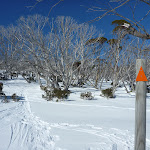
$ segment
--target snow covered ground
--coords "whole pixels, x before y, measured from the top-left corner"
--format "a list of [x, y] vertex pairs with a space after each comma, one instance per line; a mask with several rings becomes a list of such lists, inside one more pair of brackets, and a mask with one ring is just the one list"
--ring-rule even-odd
[[[107, 99], [100, 96], [100, 91], [90, 87], [84, 88], [70, 88], [71, 92], [72, 92], [67, 101], [57, 102], [51, 102], [41, 98], [43, 91], [41, 91], [39, 85], [35, 83], [28, 84], [27, 82], [20, 77], [20, 78], [3, 82], [4, 84], [4, 91], [9, 98], [14, 92], [22, 98], [19, 102], [0, 103], [0, 150], [134, 150], [134, 129], [135, 97], [134, 93], [127, 94], [123, 88], [117, 89], [116, 95], [116, 99]], [[147, 150], [150, 150], [150, 96], [148, 93], [147, 102]], [[94, 96], [94, 100], [86, 100], [80, 99], [80, 92], [91, 91]], [[111, 83], [107, 83], [102, 87], [105, 88]]]

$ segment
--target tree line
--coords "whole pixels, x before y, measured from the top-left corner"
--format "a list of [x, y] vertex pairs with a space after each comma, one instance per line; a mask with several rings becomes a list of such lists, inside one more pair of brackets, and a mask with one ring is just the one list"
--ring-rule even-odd
[[[81, 24], [76, 22], [73, 18], [69, 17], [59, 16], [56, 18], [51, 20], [46, 17], [39, 15], [32, 15], [34, 16], [22, 17], [18, 20], [16, 25], [11, 25], [7, 27], [0, 26], [0, 69], [4, 70], [8, 73], [17, 72], [24, 76], [31, 73], [35, 75], [37, 81], [42, 87], [41, 78], [45, 79], [47, 86], [52, 89], [63, 89], [59, 82], [62, 82], [64, 90], [68, 90], [70, 86], [82, 86], [85, 82], [96, 88], [101, 88], [104, 81], [111, 80], [113, 85], [113, 94], [114, 96], [118, 84], [121, 83], [125, 86], [126, 81], [134, 90], [135, 74], [135, 59], [143, 57], [149, 59], [149, 44], [145, 39], [132, 35], [128, 28], [131, 24], [125, 20], [116, 20], [112, 23], [114, 27], [112, 38], [108, 39], [93, 26], [86, 23]], [[148, 69], [146, 73], [150, 73]], [[148, 61], [147, 65], [150, 65]]]

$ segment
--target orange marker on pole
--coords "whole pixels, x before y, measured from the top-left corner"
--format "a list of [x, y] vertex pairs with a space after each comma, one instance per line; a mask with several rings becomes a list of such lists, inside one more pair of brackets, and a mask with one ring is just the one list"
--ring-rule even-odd
[[136, 81], [148, 81], [146, 76], [143, 70], [142, 65], [137, 76]]

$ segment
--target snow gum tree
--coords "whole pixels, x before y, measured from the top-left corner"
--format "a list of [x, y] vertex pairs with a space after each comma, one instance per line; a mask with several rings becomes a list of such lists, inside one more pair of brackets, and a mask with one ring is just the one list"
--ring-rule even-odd
[[[40, 78], [44, 78], [47, 82], [47, 86], [53, 89], [61, 89], [61, 85], [57, 82], [62, 81], [63, 87], [64, 90], [68, 90], [69, 86], [73, 83], [73, 79], [78, 80], [82, 77], [82, 78], [86, 78], [89, 76], [92, 64], [93, 64], [93, 58], [95, 59], [94, 47], [90, 47], [86, 45], [86, 42], [93, 37], [98, 36], [98, 33], [94, 27], [86, 24], [78, 24], [75, 20], [70, 17], [59, 16], [51, 21], [48, 20], [48, 18], [38, 15], [28, 16], [27, 18], [21, 17], [18, 21], [18, 29], [19, 34], [15, 36], [18, 42], [17, 49], [22, 56], [22, 68], [29, 72], [34, 72], [41, 85]], [[80, 62], [80, 64], [75, 68], [75, 62]], [[13, 44], [16, 46], [16, 43]]]
[[[55, 70], [54, 76], [57, 78], [58, 77], [62, 80], [64, 87], [65, 90], [68, 90], [69, 86], [70, 86], [73, 80], [73, 78], [77, 79], [77, 83], [81, 76], [86, 75], [87, 71], [91, 63], [90, 58], [92, 61], [94, 54], [92, 53], [92, 49], [89, 48], [85, 45], [86, 41], [96, 34], [96, 31], [94, 27], [87, 25], [82, 24], [78, 24], [70, 17], [66, 17], [60, 16], [62, 17], [57, 17], [55, 21], [53, 23], [53, 32], [49, 34], [49, 39], [50, 39], [48, 44], [49, 46], [49, 50], [52, 52], [50, 56]], [[79, 63], [80, 64], [75, 67], [75, 63], [79, 62]]]
[[22, 17], [18, 20], [18, 24], [20, 31], [20, 33], [19, 38], [21, 42], [20, 46], [20, 50], [21, 50], [24, 57], [24, 61], [27, 66], [28, 64], [28, 66], [27, 70], [30, 71], [32, 70], [36, 75], [38, 80], [41, 73], [42, 71], [42, 75], [45, 77], [46, 70], [45, 66], [45, 62], [43, 58], [45, 47], [45, 37], [42, 30], [43, 26], [43, 25], [47, 19], [48, 18], [39, 15], [35, 15], [33, 16], [29, 16], [26, 18]]
[[21, 63], [22, 56], [19, 49], [20, 45], [20, 41], [18, 39], [19, 31], [18, 27], [16, 27], [12, 25], [6, 28], [1, 26], [0, 29], [0, 55], [2, 63], [2, 69], [3, 69], [9, 74], [14, 71], [20, 70], [19, 69], [19, 63]]

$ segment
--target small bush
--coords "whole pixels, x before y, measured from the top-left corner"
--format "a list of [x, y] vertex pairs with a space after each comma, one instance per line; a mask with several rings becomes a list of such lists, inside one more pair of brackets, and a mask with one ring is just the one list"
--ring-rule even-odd
[[19, 100], [19, 98], [16, 94], [15, 92], [11, 97], [13, 101], [18, 102]]
[[59, 102], [59, 99], [57, 99], [56, 102]]
[[55, 89], [54, 89], [52, 93], [53, 93], [53, 97], [55, 97], [59, 99], [67, 99], [70, 94], [70, 93], [69, 89], [67, 92], [67, 90]]
[[84, 92], [86, 93], [81, 93], [80, 96], [80, 98], [88, 100], [91, 100], [95, 98], [93, 97], [91, 92]]
[[47, 98], [48, 100], [52, 100], [54, 98], [63, 99], [67, 99], [70, 94], [70, 91], [68, 90], [63, 90], [54, 88], [56, 89], [52, 90], [47, 90], [45, 91], [46, 95], [47, 96], [42, 95], [43, 98]]
[[111, 92], [113, 92], [112, 88], [109, 88], [101, 91], [103, 96], [107, 97], [108, 98], [113, 98], [113, 93]]

